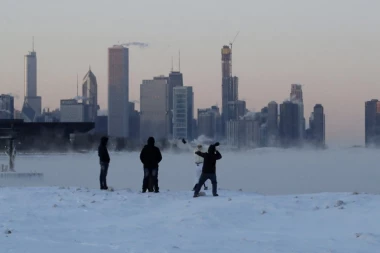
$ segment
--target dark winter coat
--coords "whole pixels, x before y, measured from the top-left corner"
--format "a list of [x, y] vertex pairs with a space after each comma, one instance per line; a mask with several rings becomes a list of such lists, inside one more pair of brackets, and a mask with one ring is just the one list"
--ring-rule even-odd
[[145, 145], [140, 154], [140, 159], [143, 165], [144, 165], [144, 169], [158, 169], [159, 165], [158, 165], [161, 161], [162, 160], [162, 156], [160, 151], [158, 147], [155, 146], [155, 141], [153, 137], [149, 137], [147, 145]]
[[98, 148], [98, 154], [100, 161], [100, 163], [110, 163], [110, 157], [107, 148], [108, 138], [106, 137], [102, 137], [101, 140], [101, 142]]
[[216, 150], [214, 145], [210, 145], [210, 146], [207, 153], [205, 153], [198, 151], [194, 153], [204, 158], [202, 173], [207, 174], [215, 174], [216, 172], [216, 161], [221, 159], [222, 157], [220, 153]]

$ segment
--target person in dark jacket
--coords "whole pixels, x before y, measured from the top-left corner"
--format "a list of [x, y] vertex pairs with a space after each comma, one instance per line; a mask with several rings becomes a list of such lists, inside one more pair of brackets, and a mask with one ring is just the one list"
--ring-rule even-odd
[[107, 184], [106, 179], [108, 173], [108, 169], [110, 161], [110, 157], [107, 149], [108, 137], [105, 137], [105, 136], [101, 138], [101, 140], [100, 144], [98, 148], [98, 154], [100, 162], [101, 169], [100, 174], [100, 189], [103, 190], [107, 190], [108, 188]]
[[155, 140], [153, 137], [149, 137], [147, 143], [142, 150], [140, 154], [140, 159], [144, 167], [144, 177], [143, 181], [142, 192], [146, 192], [148, 189], [150, 193], [151, 192], [153, 191], [152, 187], [149, 185], [149, 180], [152, 179], [153, 181], [154, 190], [157, 193], [159, 192], [158, 181], [158, 170], [159, 164], [162, 160], [162, 156], [159, 148], [155, 146]]
[[220, 153], [216, 150], [216, 146], [219, 146], [219, 143], [215, 143], [214, 145], [210, 145], [207, 153], [204, 153], [198, 150], [195, 154], [203, 158], [204, 159], [202, 171], [199, 181], [194, 192], [194, 197], [198, 197], [202, 186], [208, 179], [210, 179], [212, 184], [212, 190], [213, 196], [218, 196], [217, 191], [216, 165], [216, 161], [221, 159], [222, 157]]

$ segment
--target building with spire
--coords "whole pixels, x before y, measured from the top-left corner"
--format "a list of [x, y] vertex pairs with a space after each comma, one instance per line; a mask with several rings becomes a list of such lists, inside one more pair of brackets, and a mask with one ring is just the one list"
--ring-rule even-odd
[[24, 102], [22, 111], [24, 120], [27, 122], [31, 122], [35, 121], [35, 118], [41, 114], [41, 108], [42, 106], [41, 97], [37, 95], [37, 60], [36, 53], [34, 50], [34, 38], [33, 40], [33, 44], [31, 52], [24, 56]]
[[89, 70], [84, 77], [82, 83], [82, 94], [83, 104], [85, 105], [87, 112], [87, 117], [86, 121], [91, 122], [95, 122], [99, 108], [97, 100], [98, 93], [97, 90], [97, 81], [96, 77], [92, 71], [90, 66]]
[[222, 135], [226, 137], [226, 125], [228, 121], [234, 119], [234, 115], [231, 115], [230, 112], [231, 110], [229, 105], [234, 105], [234, 102], [238, 101], [238, 77], [232, 75], [232, 48], [226, 45], [221, 49], [222, 63]]

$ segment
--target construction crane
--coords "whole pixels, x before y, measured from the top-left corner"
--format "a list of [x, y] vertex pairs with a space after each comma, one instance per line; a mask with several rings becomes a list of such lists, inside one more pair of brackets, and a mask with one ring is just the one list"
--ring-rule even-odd
[[232, 73], [232, 50], [233, 44], [235, 41], [240, 32], [241, 31], [238, 31], [232, 42], [229, 43], [229, 44], [231, 48], [231, 71], [230, 69], [231, 73], [231, 78], [233, 76]]

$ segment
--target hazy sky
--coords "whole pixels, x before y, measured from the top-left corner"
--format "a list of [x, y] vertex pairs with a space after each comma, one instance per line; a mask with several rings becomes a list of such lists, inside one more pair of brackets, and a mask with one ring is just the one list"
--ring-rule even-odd
[[76, 93], [76, 74], [82, 79], [90, 65], [98, 81], [100, 108], [105, 108], [107, 104], [107, 48], [119, 42], [139, 41], [149, 43], [150, 47], [146, 49], [130, 47], [130, 100], [139, 100], [139, 86], [142, 80], [162, 74], [167, 75], [171, 68], [171, 57], [174, 56], [174, 69], [178, 67], [177, 52], [181, 49], [181, 67], [185, 85], [194, 87], [196, 107], [208, 107], [215, 104], [221, 105], [221, 63], [220, 48], [234, 38], [235, 34], [240, 31], [233, 48], [233, 72], [240, 78], [239, 97], [246, 100], [249, 110], [259, 110], [272, 100], [282, 103], [289, 96], [291, 83], [303, 83], [306, 121], [315, 103], [322, 103], [325, 109], [327, 141], [329, 145], [340, 144], [364, 144], [364, 101], [373, 98], [380, 98], [379, 62], [380, 56], [380, 35], [378, 31], [380, 23], [380, 0], [320, 0], [316, 1], [294, 0], [261, 1], [249, 0], [201, 0], [183, 1], [179, 0], [111, 1], [67, 0], [63, 1], [41, 0], [0, 0], [0, 75], [1, 93], [11, 93], [19, 96], [16, 105], [19, 109], [23, 100], [24, 56], [31, 48], [33, 35], [38, 59], [38, 93], [42, 98], [43, 107], [58, 108], [60, 99], [74, 97]]

